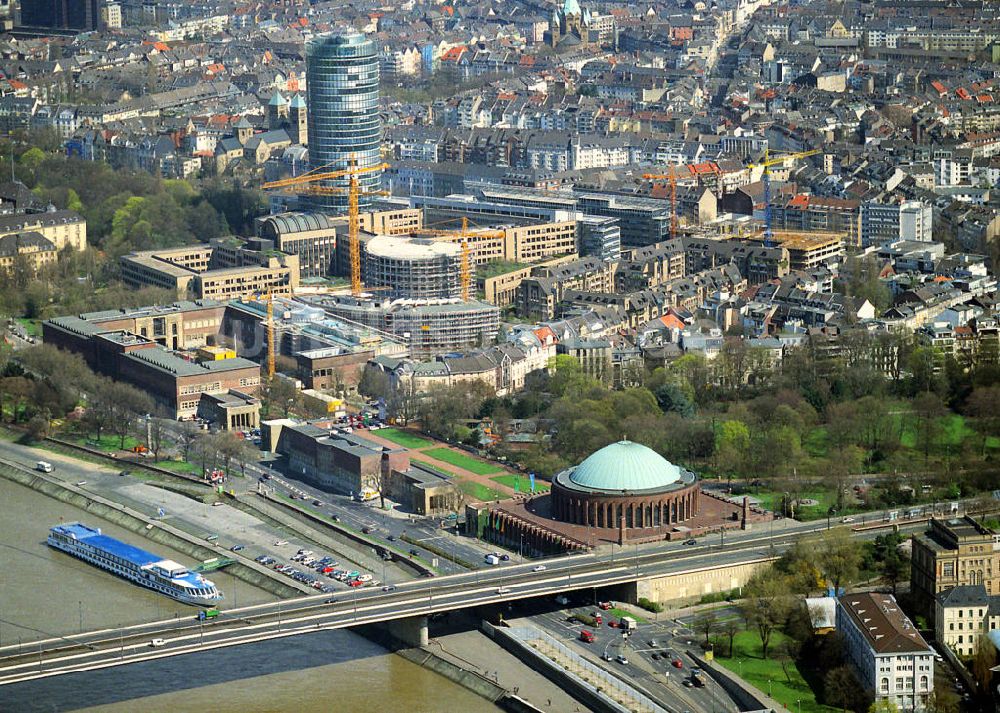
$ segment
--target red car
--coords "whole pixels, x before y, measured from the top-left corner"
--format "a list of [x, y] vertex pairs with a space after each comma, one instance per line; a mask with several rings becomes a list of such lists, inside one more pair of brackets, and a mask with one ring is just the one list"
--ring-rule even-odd
[[593, 632], [585, 629], [580, 632], [580, 640], [586, 643], [592, 643], [595, 638]]
[[363, 586], [364, 583], [357, 579], [353, 580], [352, 580], [347, 584], [351, 587], [359, 587]]
[[677, 658], [672, 661], [672, 665], [677, 668], [679, 669], [683, 668], [683, 663], [681, 659]]
[[605, 602], [599, 602], [598, 607], [603, 610], [608, 610], [612, 609], [613, 605], [613, 603], [609, 601]]

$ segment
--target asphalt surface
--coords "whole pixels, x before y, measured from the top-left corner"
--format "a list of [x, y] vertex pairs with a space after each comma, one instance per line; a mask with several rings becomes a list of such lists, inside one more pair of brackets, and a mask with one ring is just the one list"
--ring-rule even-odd
[[[687, 652], [697, 650], [695, 633], [673, 621], [658, 622], [651, 619], [638, 624], [638, 628], [626, 638], [620, 629], [608, 626], [618, 618], [594, 605], [579, 605], [582, 595], [573, 596], [570, 606], [560, 610], [532, 615], [529, 620], [593, 663], [624, 679], [671, 711], [698, 713], [728, 713], [737, 711], [738, 707], [708, 675], [702, 675], [705, 687], [688, 686], [684, 681], [691, 681], [692, 665], [697, 665]], [[602, 625], [595, 628], [570, 620], [574, 614], [602, 615]], [[582, 630], [592, 631], [595, 641], [588, 643], [580, 640]], [[623, 655], [629, 663], [623, 664], [617, 660], [617, 655]], [[673, 661], [681, 661], [681, 668], [676, 667]]]

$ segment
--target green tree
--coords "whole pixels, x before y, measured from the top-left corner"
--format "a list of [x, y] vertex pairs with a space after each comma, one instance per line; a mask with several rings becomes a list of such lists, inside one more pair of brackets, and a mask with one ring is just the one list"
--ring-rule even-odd
[[744, 468], [751, 444], [750, 432], [746, 424], [739, 420], [732, 419], [724, 421], [718, 426], [715, 446], [717, 463], [721, 472], [725, 473], [730, 479]]
[[835, 668], [828, 670], [823, 680], [823, 697], [826, 704], [840, 708], [846, 713], [850, 709], [857, 709], [862, 686], [851, 668], [847, 665], [840, 665]]
[[760, 638], [763, 658], [767, 659], [773, 635], [786, 622], [792, 603], [782, 578], [775, 575], [774, 569], [754, 574], [744, 588], [744, 598], [740, 605], [740, 611], [744, 618], [756, 631]]
[[890, 700], [885, 698], [881, 698], [874, 701], [868, 708], [868, 713], [900, 713], [898, 706]]
[[924, 465], [928, 462], [930, 452], [935, 442], [940, 437], [941, 431], [940, 419], [947, 413], [947, 408], [939, 395], [929, 391], [925, 391], [918, 394], [914, 399], [912, 405], [917, 444], [924, 456]]
[[824, 533], [817, 549], [817, 553], [821, 571], [829, 585], [833, 586], [838, 592], [841, 587], [846, 587], [857, 578], [861, 561], [861, 554], [859, 546], [851, 537], [847, 529], [838, 527], [828, 530]]
[[665, 413], [670, 412], [674, 412], [686, 417], [694, 416], [695, 408], [694, 404], [682, 388], [675, 384], [671, 383], [665, 383], [656, 389], [655, 394], [657, 402], [661, 410]]

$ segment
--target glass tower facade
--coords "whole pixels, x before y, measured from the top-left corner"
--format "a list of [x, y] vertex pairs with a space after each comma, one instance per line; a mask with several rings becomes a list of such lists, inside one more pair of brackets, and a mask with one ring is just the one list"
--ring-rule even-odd
[[[375, 43], [364, 35], [353, 31], [339, 31], [319, 36], [309, 41], [307, 49], [308, 136], [310, 169], [334, 170], [348, 169], [352, 157], [358, 167], [376, 166], [381, 162], [382, 127], [379, 112], [379, 62]], [[332, 213], [346, 213], [348, 208], [348, 177], [323, 182], [328, 186], [345, 189], [343, 193], [311, 196], [310, 201], [317, 209]], [[358, 179], [362, 190], [380, 190], [382, 174], [380, 170], [361, 174]], [[358, 198], [360, 211], [371, 210], [372, 197], [363, 195]]]

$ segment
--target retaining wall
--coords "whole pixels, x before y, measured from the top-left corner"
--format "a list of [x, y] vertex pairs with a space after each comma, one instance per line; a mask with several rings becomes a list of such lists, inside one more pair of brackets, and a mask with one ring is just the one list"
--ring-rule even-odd
[[[0, 476], [66, 503], [70, 504], [126, 529], [146, 539], [173, 549], [199, 561], [215, 557], [229, 557], [228, 551], [203, 544], [165, 522], [153, 520], [131, 509], [92, 493], [85, 492], [69, 484], [58, 481], [16, 465], [0, 461]], [[250, 584], [283, 598], [288, 598], [300, 595], [305, 591], [275, 578], [268, 569], [253, 562], [239, 560], [226, 568], [226, 572]]]

